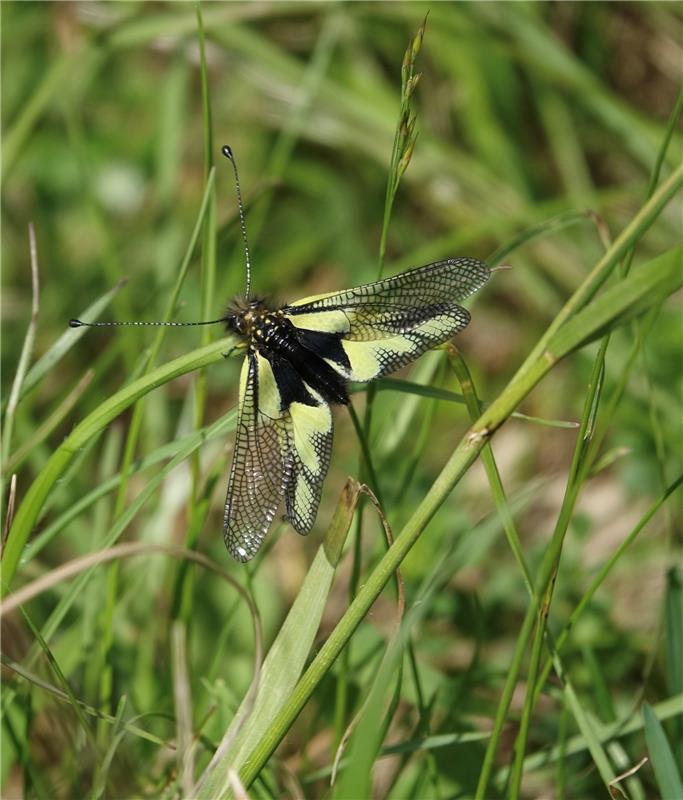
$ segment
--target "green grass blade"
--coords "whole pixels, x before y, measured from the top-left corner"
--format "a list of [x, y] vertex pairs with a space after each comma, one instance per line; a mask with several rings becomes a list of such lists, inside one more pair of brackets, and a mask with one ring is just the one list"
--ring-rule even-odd
[[11, 474], [21, 465], [28, 455], [44, 441], [62, 422], [84, 393], [94, 377], [94, 371], [88, 370], [77, 384], [67, 395], [58, 406], [44, 421], [38, 428], [9, 458], [4, 468], [7, 474]]
[[[668, 498], [683, 485], [683, 473], [667, 489], [649, 508], [596, 574], [589, 587], [584, 593], [571, 614], [565, 626], [556, 638], [556, 648], [558, 652], [563, 646], [597, 591], [620, 560], [624, 553], [631, 545], [646, 526], [660, 509]], [[541, 675], [538, 691], [545, 683], [551, 668], [551, 660], [549, 656]]]
[[[609, 339], [603, 339], [593, 365], [584, 400], [580, 429], [577, 433], [572, 460], [561, 506], [550, 541], [545, 549], [542, 562], [535, 581], [536, 592], [527, 613], [525, 624], [532, 612], [536, 617], [529, 659], [526, 695], [514, 748], [514, 759], [509, 791], [510, 797], [517, 800], [520, 792], [526, 746], [536, 696], [541, 657], [546, 635], [546, 626], [554, 593], [555, 581], [563, 551], [565, 537], [573, 514], [581, 483], [581, 467], [587, 446], [593, 431], [595, 414], [601, 397], [604, 378], [604, 357]], [[500, 738], [500, 727], [491, 737], [478, 787], [477, 796], [481, 797], [486, 788], [487, 767], [491, 763], [495, 742]], [[570, 708], [581, 715], [581, 709], [565, 678]], [[505, 717], [508, 701], [506, 697], [500, 704], [496, 720], [497, 727]], [[519, 637], [516, 648], [527, 647], [526, 637], [531, 635], [530, 629], [527, 635]], [[508, 689], [517, 679], [517, 675], [510, 671], [506, 683]], [[556, 669], [561, 670], [560, 658], [555, 654]]]
[[11, 448], [12, 431], [17, 408], [33, 351], [40, 303], [39, 272], [35, 234], [33, 226], [29, 223], [29, 247], [32, 294], [31, 313], [13, 382], [9, 395], [2, 434], [1, 457], [3, 465], [8, 461]]
[[520, 376], [530, 373], [543, 355], [548, 343], [573, 315], [584, 307], [607, 280], [619, 262], [647, 231], [683, 185], [683, 166], [681, 164], [648, 200], [600, 259], [593, 269], [555, 317], [546, 331], [529, 355], [513, 380]]
[[[73, 328], [67, 328], [65, 319], [65, 331], [57, 340], [36, 362], [30, 369], [22, 386], [21, 397], [23, 397], [43, 379], [61, 360], [68, 352], [88, 331], [85, 327]], [[124, 278], [115, 286], [101, 297], [86, 308], [78, 317], [84, 321], [96, 321], [103, 311], [107, 308], [118, 291], [126, 284], [128, 280]]]
[[127, 700], [125, 695], [120, 698], [113, 721], [113, 728], [111, 733], [109, 746], [97, 766], [97, 771], [94, 779], [91, 793], [91, 797], [96, 799], [105, 796], [107, 788], [107, 780], [115, 754], [119, 746], [123, 740], [126, 732], [125, 722], [123, 716], [125, 712]]
[[[577, 734], [569, 739], [565, 744], [555, 746], [548, 751], [539, 752], [528, 755], [525, 759], [525, 774], [546, 768], [557, 761], [561, 756], [568, 758], [575, 755], [584, 754], [589, 747], [583, 734]], [[645, 728], [642, 715], [634, 714], [629, 710], [626, 715], [621, 717], [614, 723], [605, 726], [595, 727], [595, 734], [605, 747], [616, 737], [626, 737]], [[656, 704], [654, 708], [658, 718], [663, 721], [670, 720], [683, 715], [683, 695], [678, 695]], [[506, 785], [511, 768], [504, 766], [496, 775], [494, 782], [499, 790]]]
[[531, 242], [538, 238], [551, 235], [579, 223], [584, 223], [592, 218], [589, 211], [568, 211], [529, 227], [503, 246], [494, 251], [487, 259], [487, 263], [491, 266], [499, 265], [510, 253]]
[[[118, 487], [120, 480], [120, 472], [102, 483], [70, 506], [56, 519], [30, 541], [24, 550], [23, 557], [28, 563], [74, 519], [97, 502], [101, 498]], [[174, 456], [189, 446], [195, 449], [201, 444], [234, 430], [236, 415], [234, 410], [223, 417], [219, 426], [214, 423], [166, 444], [154, 451], [133, 465], [132, 475], [143, 472], [148, 468]]]
[[[171, 320], [176, 309], [187, 273], [213, 196], [215, 171], [212, 167], [209, 173], [195, 224], [176, 278], [173, 289], [166, 303], [162, 321], [166, 322]], [[125, 444], [122, 468], [122, 479], [117, 495], [114, 511], [115, 518], [121, 514], [125, 505], [127, 492], [127, 477], [128, 470], [133, 460], [142, 421], [143, 407], [141, 403], [137, 403], [133, 412]], [[168, 327], [160, 326], [157, 331], [152, 345], [142, 367], [142, 375], [146, 374], [150, 370], [156, 359], [168, 331]], [[114, 564], [111, 569], [116, 570], [118, 565]]]
[[559, 358], [595, 339], [608, 330], [612, 330], [656, 305], [683, 285], [683, 272], [680, 267], [683, 250], [683, 244], [665, 252], [606, 290], [556, 332], [547, 343], [547, 357]]
[[[498, 468], [491, 445], [487, 443], [482, 449], [481, 458], [498, 512], [508, 543], [518, 565], [530, 597], [534, 597], [533, 580], [525, 558], [523, 550]], [[471, 422], [476, 422], [481, 410], [481, 406], [471, 374], [465, 360], [456, 348], [452, 347], [450, 355], [450, 362], [461, 386]]]
[[50, 666], [69, 701], [87, 741], [92, 751], [92, 755], [96, 757], [98, 754], [98, 749], [94, 734], [89, 725], [84, 712], [49, 646], [33, 623], [30, 617], [22, 608], [22, 612], [23, 618], [34, 637], [42, 650]]
[[[387, 696], [392, 692], [395, 672], [400, 669], [404, 652], [410, 647], [411, 635], [433, 608], [433, 602], [448, 582], [466, 566], [477, 565], [484, 561], [500, 532], [500, 521], [494, 514], [480, 524], [467, 530], [460, 538], [447, 541], [438, 553], [429, 572], [423, 580], [398, 630], [392, 637], [372, 683], [367, 700], [362, 709], [360, 721], [353, 733], [347, 756], [340, 762], [345, 766], [342, 778], [335, 789], [335, 797], [340, 800], [350, 797], [370, 797], [370, 772], [376, 758], [381, 754], [410, 751], [412, 747], [380, 747], [386, 731], [388, 701]], [[489, 735], [476, 733], [470, 740], [466, 734], [430, 738], [427, 747], [447, 746], [458, 741], [477, 741]]]
[[[615, 773], [609, 758], [598, 733], [597, 728], [573, 686], [565, 677], [565, 693], [569, 707], [586, 744], [592, 759], [606, 787], [608, 787], [615, 778]], [[561, 668], [556, 664], [557, 673], [562, 675]]]
[[182, 356], [157, 368], [122, 389], [107, 400], [80, 423], [74, 429], [50, 458], [27, 492], [18, 510], [9, 534], [3, 559], [3, 574], [2, 595], [6, 594], [10, 587], [25, 544], [51, 490], [79, 449], [123, 411], [152, 390], [183, 374], [219, 361], [233, 340], [228, 337]]
[[410, 162], [417, 137], [416, 122], [416, 115], [411, 108], [411, 100], [420, 78], [420, 74], [415, 72], [415, 64], [423, 43], [427, 19], [426, 15], [424, 20], [411, 40], [404, 54], [401, 72], [401, 98], [398, 119], [396, 125], [388, 173], [382, 226], [379, 245], [377, 279], [382, 277], [386, 253], [389, 227], [393, 206], [400, 181]]
[[352, 768], [345, 768], [332, 793], [333, 800], [346, 800], [346, 798], [367, 797], [372, 796], [371, 785], [372, 770], [378, 755], [391, 718], [391, 707], [397, 680], [396, 674], [400, 672], [401, 659], [406, 642], [400, 636], [392, 639], [387, 649], [362, 710], [360, 722], [352, 734], [348, 749], [348, 763]]
[[[234, 427], [235, 413], [231, 412], [210, 426], [205, 436], [203, 431], [195, 432], [187, 437], [186, 441], [177, 450], [169, 462], [156, 471], [140, 493], [130, 504], [122, 516], [114, 522], [106, 537], [101, 543], [102, 548], [111, 547], [116, 543], [126, 528], [168, 475], [172, 471], [208, 439], [225, 431], [229, 425]], [[78, 576], [60, 599], [43, 626], [41, 634], [46, 641], [50, 641], [67, 614], [82, 594], [84, 588], [96, 567], [92, 567], [88, 572]], [[14, 693], [6, 691], [2, 696], [2, 710], [4, 714], [14, 699]], [[31, 667], [39, 651], [32, 648], [24, 661], [27, 666]]]
[[[253, 753], [241, 776], [246, 786], [252, 782], [271, 753], [348, 640], [388, 580], [403, 560], [452, 489], [474, 462], [489, 437], [511, 414], [521, 401], [552, 367], [554, 360], [545, 358], [548, 342], [577, 308], [581, 308], [605, 280], [629, 247], [642, 236], [683, 182], [683, 164], [642, 208], [560, 311], [508, 385], [482, 415], [457, 447], [423, 499], [397, 537], [394, 543], [364, 583], [350, 606], [292, 693], [291, 697]], [[597, 327], [574, 333], [574, 341], [565, 336], [563, 342], [569, 349], [583, 339], [597, 333], [606, 320], [592, 312], [587, 319]]]
[[[201, 303], [201, 319], [212, 318], [216, 292], [216, 200], [215, 183], [212, 183], [207, 207], [202, 226], [200, 283]], [[206, 55], [205, 34], [201, 6], [198, 1], [195, 7], [199, 48], [202, 113], [204, 180], [207, 185], [213, 173], [214, 167], [212, 116]], [[200, 498], [202, 493], [200, 456], [199, 452], [194, 452], [191, 463], [193, 501], [189, 507], [188, 520], [185, 538], [185, 547], [194, 547], [209, 507], [208, 502], [202, 502]], [[178, 610], [187, 620], [190, 615], [193, 575], [186, 563], [171, 566], [178, 569], [182, 572], [182, 579], [177, 586], [178, 595], [173, 599], [173, 608]], [[207, 377], [204, 369], [195, 376], [193, 391], [193, 421], [195, 429], [201, 428], [204, 419], [207, 399]], [[207, 344], [211, 341], [212, 331], [206, 326], [200, 330], [201, 344]], [[185, 605], [179, 600], [181, 596], [185, 598]], [[186, 775], [185, 783], [189, 782]]]
[[[431, 385], [416, 383], [414, 381], [395, 378], [381, 378], [376, 383], [376, 391], [394, 391], [461, 404], [465, 403], [464, 395]], [[544, 426], [566, 429], [573, 429], [578, 427], [578, 423], [571, 421], [546, 419], [528, 415], [518, 412], [513, 412], [513, 417]], [[488, 403], [480, 401], [479, 413], [487, 407]], [[361, 392], [366, 389], [359, 387], [356, 391]]]
[[643, 712], [644, 730], [649, 754], [655, 774], [661, 798], [670, 799], [683, 797], [683, 783], [670, 746], [662, 726], [650, 704], [643, 704]]
[[245, 700], [236, 715], [211, 763], [200, 780], [197, 789], [197, 798], [215, 798], [224, 783], [228, 767], [238, 770], [242, 768], [249, 753], [270, 728], [273, 720], [285, 704], [301, 674], [315, 637], [356, 506], [359, 494], [359, 485], [350, 479], [344, 489], [327, 534], [307, 574], [303, 584], [263, 664], [256, 698], [250, 704]]
[[[48, 682], [2, 654], [1, 661], [4, 666], [31, 684], [62, 700], [69, 701], [69, 694]], [[131, 722], [124, 722], [123, 725], [126, 733], [141, 738], [163, 749], [171, 749], [171, 745], [159, 737]], [[78, 699], [77, 703], [84, 713], [90, 716], [106, 720], [113, 725], [117, 722], [117, 718], [113, 716], [100, 711]]]

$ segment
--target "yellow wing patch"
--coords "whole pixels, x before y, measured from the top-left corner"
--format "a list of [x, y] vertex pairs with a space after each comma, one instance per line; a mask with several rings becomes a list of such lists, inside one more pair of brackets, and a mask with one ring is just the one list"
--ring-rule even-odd
[[351, 327], [348, 314], [340, 309], [323, 312], [315, 311], [309, 313], [288, 315], [288, 318], [293, 325], [298, 328], [321, 331], [332, 333], [345, 333], [349, 331]]
[[313, 527], [321, 495], [323, 481], [328, 469], [331, 455], [333, 435], [333, 422], [330, 406], [309, 384], [305, 384], [306, 388], [319, 404], [310, 406], [299, 402], [292, 402], [289, 407], [289, 421], [287, 437], [292, 466], [291, 476], [285, 493], [286, 515], [298, 533], [306, 534]]
[[[282, 415], [280, 393], [277, 386], [270, 362], [261, 355], [257, 353], [255, 357], [258, 365], [258, 409], [260, 413], [272, 419], [279, 419]], [[246, 380], [245, 370], [243, 368], [242, 381]], [[241, 381], [240, 393], [240, 397], [244, 396]]]
[[358, 341], [343, 341], [342, 346], [348, 357], [352, 369], [347, 373], [348, 380], [367, 383], [387, 371], [386, 367], [387, 363], [410, 353], [414, 350], [414, 343], [402, 335], [390, 338], [368, 342]]
[[320, 294], [306, 297], [292, 302], [287, 305], [291, 306], [296, 307], [318, 302], [325, 299], [337, 296], [340, 293], [336, 292], [328, 292]]
[[296, 402], [290, 404], [289, 411], [291, 415], [295, 450], [302, 464], [312, 473], [320, 473], [321, 466], [319, 451], [316, 447], [317, 440], [331, 431], [332, 427], [332, 420], [330, 407], [307, 385], [308, 390], [320, 401], [320, 405], [311, 406]]
[[342, 346], [350, 363], [350, 371], [328, 360], [329, 364], [343, 374], [349, 381], [366, 382], [390, 373], [413, 360], [430, 348], [447, 340], [466, 325], [470, 317], [463, 308], [455, 307], [448, 313], [440, 314], [424, 321], [404, 333], [385, 338], [368, 341], [342, 339]]

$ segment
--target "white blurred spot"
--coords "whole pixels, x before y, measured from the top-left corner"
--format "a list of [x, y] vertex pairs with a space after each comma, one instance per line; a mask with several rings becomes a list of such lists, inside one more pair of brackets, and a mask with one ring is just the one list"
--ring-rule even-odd
[[124, 163], [111, 163], [102, 167], [97, 176], [95, 183], [95, 192], [102, 205], [108, 210], [113, 213], [127, 216], [131, 216], [139, 211], [144, 200], [145, 182], [141, 173], [128, 164]]

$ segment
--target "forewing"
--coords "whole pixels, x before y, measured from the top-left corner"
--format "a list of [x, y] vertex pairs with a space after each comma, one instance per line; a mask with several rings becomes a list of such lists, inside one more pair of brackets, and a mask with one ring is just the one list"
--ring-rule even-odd
[[292, 464], [287, 450], [283, 445], [286, 422], [279, 411], [279, 395], [272, 371], [267, 361], [257, 354], [249, 353], [245, 359], [240, 380], [239, 410], [236, 436], [224, 512], [224, 536], [227, 549], [235, 559], [244, 562], [250, 560], [258, 551], [285, 493], [290, 477]]
[[286, 447], [292, 467], [285, 494], [286, 518], [300, 534], [307, 534], [314, 524], [321, 496], [323, 483], [329, 467], [333, 438], [333, 424], [330, 406], [317, 392], [307, 385], [307, 389], [316, 402], [315, 405], [294, 402], [290, 404], [287, 417]]
[[486, 264], [472, 258], [457, 258], [438, 262], [404, 272], [392, 277], [344, 291], [305, 298], [282, 309], [297, 328], [343, 334], [345, 340], [370, 341], [397, 335], [413, 329], [424, 320], [426, 314], [437, 314], [443, 308], [457, 308], [456, 301], [462, 300], [481, 287], [488, 279], [490, 271]]

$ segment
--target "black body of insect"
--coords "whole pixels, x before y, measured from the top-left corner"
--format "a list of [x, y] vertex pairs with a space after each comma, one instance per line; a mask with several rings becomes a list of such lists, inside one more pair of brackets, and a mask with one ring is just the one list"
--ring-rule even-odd
[[[250, 261], [238, 176], [232, 151], [224, 146], [223, 153], [233, 162], [247, 269], [247, 299], [218, 320], [196, 323], [90, 323], [97, 326], [111, 324], [159, 324], [182, 325], [224, 323], [228, 331], [236, 334], [247, 346], [240, 381], [237, 431], [224, 512], [224, 536], [228, 550], [239, 562], [251, 559], [259, 549], [280, 505], [284, 503], [285, 516], [299, 533], [308, 534], [315, 520], [332, 449], [333, 425], [330, 404], [348, 404], [347, 382], [367, 382], [392, 372], [410, 362], [429, 349], [449, 340], [469, 323], [469, 313], [457, 303], [484, 285], [491, 273], [487, 265], [473, 258], [447, 259], [348, 290], [309, 297], [277, 308], [250, 296]], [[72, 319], [71, 326], [87, 324]]]

